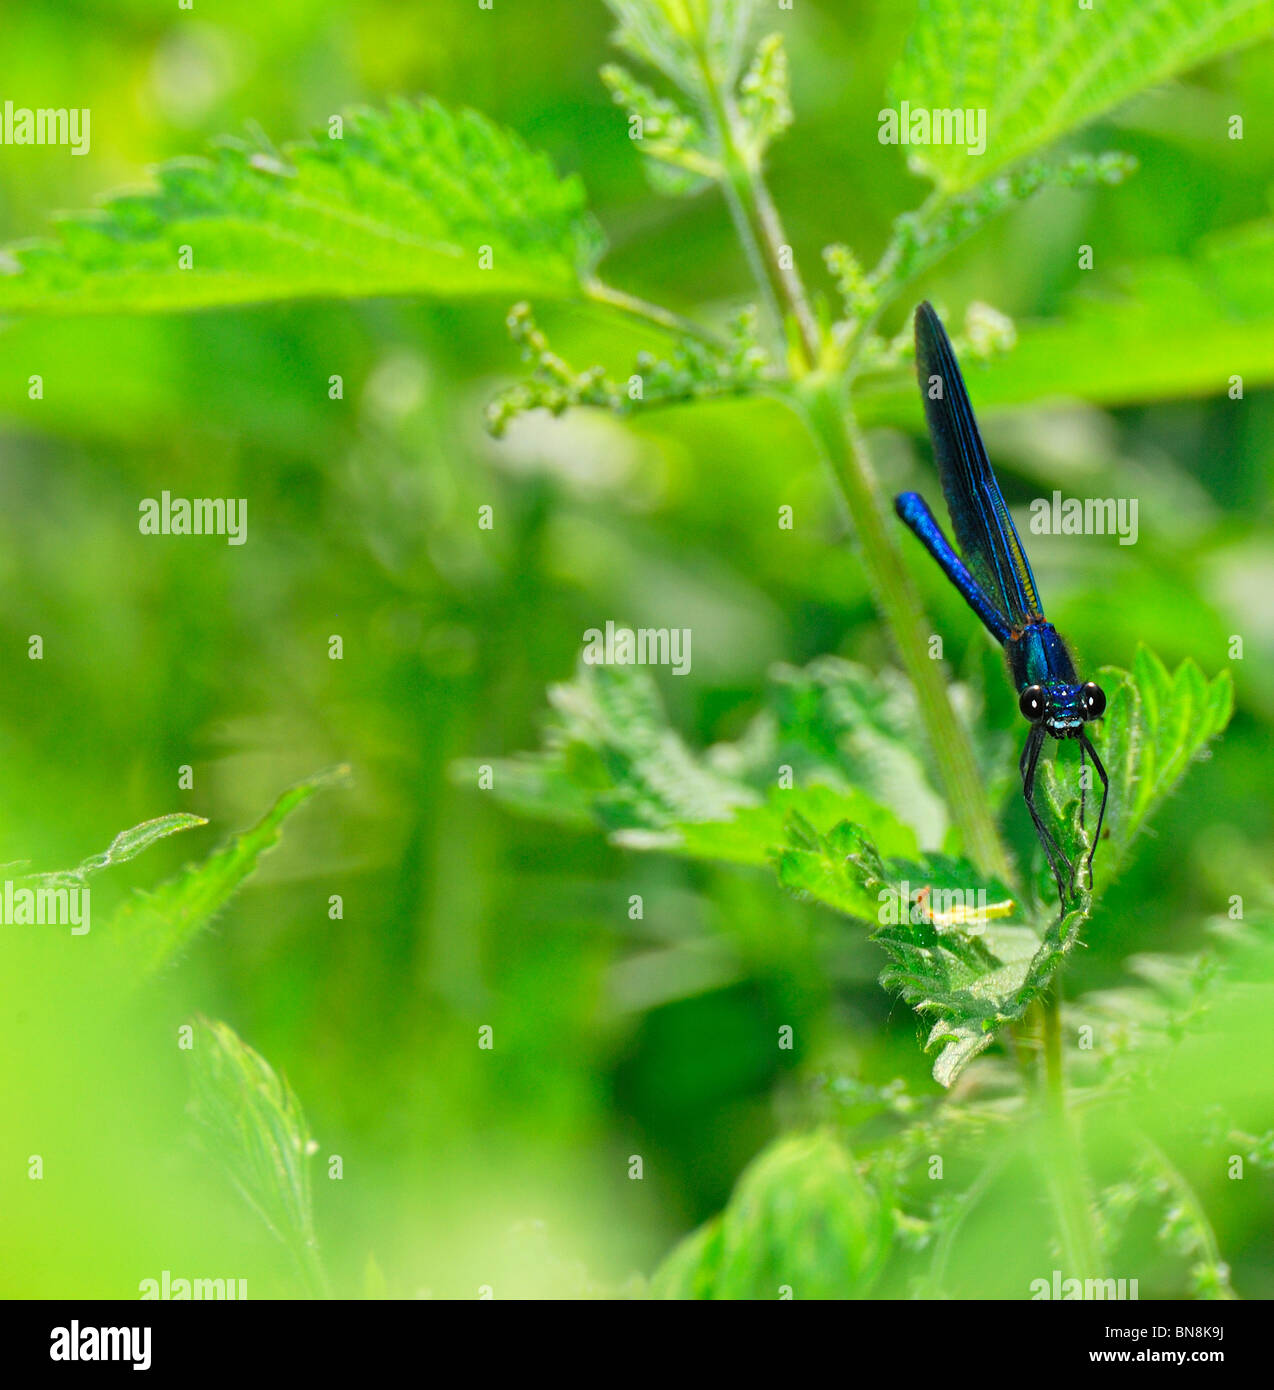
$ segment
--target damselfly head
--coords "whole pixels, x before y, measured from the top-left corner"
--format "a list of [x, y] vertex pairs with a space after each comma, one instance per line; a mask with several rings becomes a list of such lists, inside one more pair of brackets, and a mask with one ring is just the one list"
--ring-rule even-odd
[[1041, 724], [1057, 738], [1073, 737], [1082, 724], [1101, 717], [1106, 709], [1105, 694], [1095, 682], [1087, 682], [1081, 685], [1069, 685], [1054, 681], [1046, 684], [1032, 684], [1023, 689], [1019, 698], [1019, 708], [1022, 715], [1032, 724]]

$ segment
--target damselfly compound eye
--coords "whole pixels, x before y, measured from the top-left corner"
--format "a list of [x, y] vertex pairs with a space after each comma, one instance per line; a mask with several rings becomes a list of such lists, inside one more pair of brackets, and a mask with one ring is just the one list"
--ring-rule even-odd
[[1085, 720], [1090, 720], [1102, 717], [1106, 708], [1106, 698], [1104, 692], [1096, 683], [1088, 682], [1081, 687], [1080, 696], [1081, 711]]
[[1036, 723], [1042, 718], [1045, 711], [1045, 701], [1043, 689], [1037, 685], [1032, 685], [1024, 689], [1019, 700], [1020, 711], [1024, 717], [1032, 723]]

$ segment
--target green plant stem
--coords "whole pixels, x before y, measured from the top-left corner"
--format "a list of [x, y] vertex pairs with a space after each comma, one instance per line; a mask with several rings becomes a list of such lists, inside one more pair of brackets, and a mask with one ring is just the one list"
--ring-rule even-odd
[[739, 121], [731, 93], [721, 90], [702, 44], [699, 55], [702, 82], [721, 155], [722, 186], [762, 293], [796, 331], [791, 346], [801, 412], [843, 496], [857, 536], [872, 595], [890, 630], [904, 670], [912, 682], [946, 798], [969, 855], [982, 870], [1013, 884], [1013, 870], [995, 828], [967, 735], [958, 725], [938, 663], [929, 658], [919, 597], [905, 567], [865, 447], [843, 399], [842, 377], [821, 370], [826, 352], [799, 273], [782, 253], [786, 243], [779, 216], [756, 161], [739, 138]]
[[745, 148], [739, 137], [740, 123], [732, 92], [723, 90], [717, 82], [702, 42], [699, 49], [700, 69], [707, 108], [720, 151], [721, 185], [753, 272], [770, 307], [782, 321], [795, 324], [797, 339], [794, 345], [801, 368], [806, 372], [818, 366], [821, 355], [821, 335], [795, 264], [786, 265], [782, 250], [788, 246], [779, 215], [755, 158]]
[[1055, 988], [1042, 1004], [1044, 1139], [1041, 1152], [1058, 1221], [1059, 1235], [1068, 1278], [1093, 1279], [1104, 1276], [1104, 1264], [1093, 1219], [1093, 1209], [1080, 1148], [1067, 1111], [1063, 1063], [1059, 991]]
[[663, 307], [594, 279], [584, 286], [584, 293], [591, 302], [617, 310], [658, 327], [673, 335], [697, 339], [721, 351], [727, 346], [723, 340], [696, 322]]
[[956, 720], [940, 665], [930, 658], [919, 598], [891, 532], [890, 519], [872, 471], [864, 442], [843, 402], [836, 379], [813, 375], [802, 381], [799, 397], [805, 419], [845, 499], [858, 538], [864, 566], [875, 602], [891, 631], [900, 660], [913, 686], [950, 811], [962, 834], [967, 853], [982, 870], [1013, 884], [1013, 871], [989, 811], [987, 798], [967, 734]]
[[784, 265], [783, 250], [787, 245], [776, 208], [762, 179], [740, 164], [726, 160], [727, 191], [736, 223], [746, 228], [746, 241], [753, 249], [749, 254], [760, 262], [770, 295], [797, 329], [801, 366], [807, 371], [818, 365], [821, 354], [819, 331], [805, 296], [803, 286], [793, 267]]

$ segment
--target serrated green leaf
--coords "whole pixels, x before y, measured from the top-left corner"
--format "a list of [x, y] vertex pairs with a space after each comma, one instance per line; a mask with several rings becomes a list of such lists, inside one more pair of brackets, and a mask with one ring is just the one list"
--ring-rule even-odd
[[[647, 669], [584, 665], [575, 681], [550, 690], [553, 714], [544, 736], [546, 752], [456, 766], [452, 776], [463, 784], [478, 786], [480, 766], [491, 766], [494, 796], [512, 809], [573, 825], [598, 824], [632, 847], [670, 849], [743, 863], [764, 863], [770, 848], [786, 843], [782, 825], [789, 811], [810, 808], [822, 830], [842, 819], [864, 822], [888, 853], [906, 853], [917, 832], [922, 843], [939, 844], [949, 823], [926, 760], [919, 715], [909, 686], [893, 672], [878, 676], [835, 658], [821, 658], [802, 670], [782, 665], [771, 671], [765, 706], [737, 743], [716, 745], [704, 754], [693, 753], [669, 727], [656, 682]], [[969, 735], [994, 788], [1004, 788], [1013, 773], [1004, 734], [973, 724]], [[978, 701], [962, 687], [956, 692], [966, 713], [977, 715]], [[791, 790], [779, 793], [775, 785], [782, 768], [791, 768]], [[906, 844], [895, 840], [899, 827], [909, 827]], [[733, 828], [708, 828], [710, 823], [736, 823]], [[757, 813], [739, 820], [741, 810], [750, 807]]]
[[926, 1041], [926, 1051], [940, 1043], [944, 1046], [933, 1064], [933, 1077], [943, 1086], [949, 1088], [964, 1068], [991, 1045], [996, 1036], [993, 1031], [978, 1024], [967, 1024], [952, 1025], [944, 1021], [934, 1025]]
[[[696, 756], [668, 728], [655, 684], [647, 672], [620, 667], [585, 668], [577, 682], [553, 690], [555, 717], [544, 754], [494, 765], [496, 794], [527, 810], [526, 785], [533, 782], [542, 813], [594, 820], [623, 845], [745, 865], [770, 861], [783, 888], [865, 924], [892, 959], [880, 978], [928, 1020], [931, 1046], [941, 1046], [934, 1074], [945, 1086], [1045, 991], [1077, 940], [1092, 906], [1083, 882], [1061, 911], [1034, 911], [964, 861], [918, 850], [923, 841], [902, 812], [917, 804], [905, 782], [924, 777], [914, 749], [922, 743], [906, 687], [826, 658], [803, 671], [782, 667], [775, 671], [767, 708], [740, 741]], [[1170, 674], [1152, 653], [1141, 651], [1131, 672], [1100, 672], [1108, 697], [1107, 715], [1095, 740], [1111, 779], [1108, 829], [1097, 856], [1098, 883], [1111, 880], [1128, 845], [1228, 718], [1232, 704], [1227, 673], [1208, 683], [1193, 662]], [[1051, 760], [1039, 768], [1040, 804], [1073, 862], [1088, 853], [1071, 778], [1059, 778]], [[792, 768], [795, 786], [779, 791], [771, 780], [779, 765]], [[1088, 797], [1088, 834], [1095, 828], [1096, 800]], [[1040, 900], [1052, 898], [1051, 879]]]
[[757, 0], [605, 0], [619, 23], [612, 40], [634, 57], [656, 69], [689, 94], [702, 98], [708, 81], [720, 90], [734, 87], [746, 54], [746, 42], [757, 8]]
[[200, 863], [189, 867], [151, 892], [138, 892], [117, 911], [110, 923], [107, 932], [142, 975], [153, 973], [180, 951], [221, 910], [256, 867], [261, 855], [280, 840], [283, 823], [295, 810], [323, 788], [348, 784], [349, 768], [342, 766], [309, 778], [284, 792], [257, 825], [236, 835]]
[[772, 142], [790, 127], [794, 118], [791, 102], [787, 55], [781, 34], [769, 34], [759, 42], [753, 61], [740, 81], [739, 111], [748, 137], [751, 159], [759, 161]]
[[987, 925], [972, 939], [959, 930], [932, 931], [923, 924], [905, 923], [876, 932], [873, 938], [888, 949], [898, 964], [882, 973], [882, 984], [898, 990], [919, 1014], [938, 1017], [926, 1041], [926, 1048], [943, 1045], [933, 1067], [934, 1078], [949, 1087], [966, 1065], [990, 1045], [1006, 1025], [1021, 1020], [1035, 1000], [1042, 996], [1075, 943], [1088, 911], [1083, 903], [1041, 929], [1036, 922], [1024, 922], [1020, 907], [1013, 920]]
[[915, 858], [881, 857], [861, 828], [843, 823], [824, 835], [799, 822], [789, 825], [789, 846], [774, 856], [779, 883], [797, 894], [819, 901], [871, 927], [873, 940], [883, 947], [893, 961], [881, 974], [881, 984], [898, 992], [931, 1025], [926, 1048], [942, 1047], [934, 1066], [934, 1077], [945, 1087], [1011, 1023], [1020, 1019], [1045, 989], [1075, 943], [1088, 909], [1087, 898], [1070, 907], [1064, 917], [1040, 923], [998, 882], [985, 880], [968, 862], [934, 854]]
[[[1073, 296], [1059, 318], [1018, 323], [1014, 350], [969, 370], [970, 389], [981, 417], [1000, 408], [1044, 400], [1079, 399], [1103, 406], [1222, 394], [1231, 389], [1231, 376], [1240, 376], [1246, 389], [1274, 383], [1274, 221], [1263, 219], [1202, 241], [1190, 257], [1165, 257], [1113, 268], [1092, 289]], [[886, 376], [861, 378], [856, 389], [857, 413], [866, 424], [920, 424], [923, 412], [912, 372], [900, 368]]]
[[651, 1285], [654, 1297], [711, 1299], [858, 1298], [868, 1295], [888, 1255], [892, 1241], [892, 1218], [888, 1207], [859, 1173], [851, 1153], [830, 1132], [783, 1138], [759, 1155], [742, 1175], [723, 1213], [679, 1245], [655, 1274]]
[[325, 1292], [313, 1221], [309, 1160], [315, 1149], [302, 1108], [288, 1084], [225, 1023], [198, 1020], [192, 1052], [193, 1083], [191, 1109], [207, 1147], [246, 1202], [293, 1255], [313, 1294]]
[[[1206, 755], [1209, 742], [1224, 730], [1233, 710], [1233, 686], [1228, 670], [1208, 681], [1196, 663], [1189, 659], [1170, 673], [1156, 655], [1143, 646], [1137, 651], [1131, 673], [1108, 667], [1096, 675], [1107, 695], [1107, 711], [1100, 725], [1089, 732], [1110, 779], [1102, 842], [1094, 855], [1094, 877], [1099, 889], [1114, 878], [1135, 841], [1166, 798], [1173, 792], [1193, 761]], [[1068, 858], [1087, 853], [1088, 841], [1079, 821], [1079, 800], [1073, 791], [1070, 763], [1059, 773], [1054, 763], [1041, 763], [1039, 786], [1055, 823], [1063, 828], [1062, 842]], [[1088, 800], [1087, 834], [1095, 829], [1095, 811], [1101, 788], [1095, 783]]]
[[905, 99], [913, 109], [986, 111], [986, 149], [980, 156], [957, 144], [928, 144], [911, 147], [911, 163], [949, 191], [968, 188], [1008, 164], [1082, 126], [1131, 97], [1217, 55], [1274, 34], [1274, 2], [1266, 0], [1102, 0], [1087, 9], [1072, 0], [985, 0], [973, 6], [964, 0], [923, 0], [891, 87], [895, 105]]
[[698, 191], [716, 172], [716, 154], [700, 121], [669, 99], [661, 97], [620, 65], [608, 64], [601, 69], [601, 77], [616, 103], [621, 105], [640, 122], [640, 137], [633, 142], [646, 160], [646, 172], [656, 191], [671, 196], [685, 196]]
[[882, 806], [860, 791], [817, 784], [788, 790], [772, 789], [763, 806], [738, 805], [728, 821], [676, 822], [663, 832], [618, 832], [611, 838], [629, 848], [670, 850], [697, 859], [749, 865], [764, 865], [785, 846], [792, 822], [808, 825], [814, 834], [819, 829], [830, 831], [841, 822], [853, 821], [882, 853], [894, 855], [916, 854], [919, 850], [914, 830], [900, 822], [890, 809]]
[[601, 252], [601, 241], [577, 179], [559, 179], [545, 158], [529, 150], [518, 137], [471, 112], [453, 113], [435, 102], [396, 101], [383, 111], [361, 110], [347, 116], [340, 140], [323, 133], [274, 153], [223, 140], [205, 158], [174, 161], [156, 169], [154, 191], [113, 198], [100, 212], [61, 220], [56, 240], [11, 246], [0, 263], [0, 312], [45, 313], [162, 312], [313, 297], [573, 295]]
[[[715, 773], [670, 729], [654, 678], [640, 667], [582, 665], [575, 681], [549, 689], [553, 715], [545, 734], [548, 752], [492, 761], [494, 793], [516, 809], [536, 811], [573, 821], [583, 816], [610, 830], [633, 829], [664, 830], [678, 823], [728, 819], [735, 806], [760, 804], [760, 793], [727, 776]], [[454, 775], [467, 781], [473, 769], [462, 766]]]

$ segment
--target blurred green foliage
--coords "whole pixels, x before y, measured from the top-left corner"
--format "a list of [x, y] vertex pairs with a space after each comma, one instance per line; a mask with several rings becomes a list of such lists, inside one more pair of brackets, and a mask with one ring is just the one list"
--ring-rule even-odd
[[[104, 939], [0, 928], [0, 1062], [5, 1078], [0, 1293], [125, 1296], [158, 1274], [247, 1278], [251, 1297], [302, 1292], [295, 1262], [195, 1143], [179, 1029], [197, 1012], [227, 1021], [268, 1096], [297, 1096], [314, 1139], [313, 1222], [335, 1293], [574, 1296], [628, 1290], [703, 1221], [715, 1291], [1021, 1296], [1057, 1263], [1028, 1128], [1007, 1121], [1008, 1062], [985, 1056], [948, 1102], [930, 1077], [916, 1020], [878, 987], [879, 948], [824, 909], [780, 895], [768, 870], [641, 854], [579, 827], [521, 818], [448, 773], [459, 761], [538, 746], [547, 687], [572, 675], [585, 629], [614, 620], [695, 630], [692, 675], [659, 681], [674, 724], [695, 749], [738, 740], [765, 705], [769, 668], [833, 654], [880, 672], [891, 657], [829, 485], [796, 419], [769, 400], [703, 403], [622, 423], [602, 414], [520, 417], [499, 444], [482, 433], [484, 405], [518, 368], [499, 297], [456, 305], [392, 301], [279, 305], [178, 317], [8, 320], [0, 328], [0, 649], [0, 856], [56, 871], [148, 818], [185, 810], [211, 822], [110, 871], [103, 896], [150, 886], [243, 825], [314, 768], [348, 762], [354, 785], [304, 807], [215, 926], [139, 992], [107, 965]], [[1018, 346], [969, 378], [1010, 505], [1058, 490], [1140, 498], [1141, 539], [1028, 537], [1048, 611], [1089, 666], [1132, 667], [1138, 645], [1234, 678], [1236, 715], [1086, 924], [1066, 985], [1096, 1027], [1098, 1081], [1132, 1088], [1126, 1121], [1085, 1131], [1104, 1213], [1144, 1297], [1208, 1289], [1212, 1238], [1241, 1296], [1274, 1295], [1270, 955], [1257, 940], [1214, 953], [1209, 929], [1241, 897], [1250, 923], [1269, 891], [1274, 670], [1270, 245], [1274, 48], [1231, 54], [1115, 109], [1073, 143], [1134, 154], [1140, 172], [1119, 187], [1050, 188], [982, 228], [914, 290], [954, 304], [985, 299], [1020, 322]], [[483, 111], [582, 180], [609, 242], [609, 281], [724, 323], [755, 294], [719, 198], [655, 198], [598, 68], [613, 55], [605, 9], [571, 0], [406, 10], [385, 0], [313, 0], [179, 12], [129, 0], [7, 15], [4, 60], [14, 100], [93, 109], [93, 153], [0, 146], [0, 240], [12, 241], [226, 132], [294, 139], [350, 106], [424, 94]], [[797, 122], [770, 155], [771, 185], [804, 265], [838, 241], [872, 263], [925, 187], [875, 134], [915, 7], [807, 0], [782, 18]], [[930, 618], [988, 731], [1016, 730], [1015, 702], [988, 643], [935, 570], [917, 567]], [[859, 393], [888, 490], [929, 479], [911, 380], [887, 369]], [[138, 535], [137, 503], [162, 491], [251, 498], [249, 544]], [[625, 375], [637, 350], [668, 347], [655, 330], [623, 331], [599, 308], [542, 306], [562, 354]], [[1209, 1236], [1163, 1167], [1145, 1172], [1132, 1127], [1146, 1131], [1211, 1219]], [[777, 1280], [759, 1240], [791, 1218], [800, 1277]], [[1160, 963], [1153, 993], [1130, 991], [1130, 957], [1196, 958], [1183, 983]], [[1003, 820], [1020, 856], [1034, 844], [1024, 810], [1006, 793]], [[931, 795], [918, 823], [941, 838], [943, 810]], [[891, 1234], [873, 1223], [898, 1196]]]

